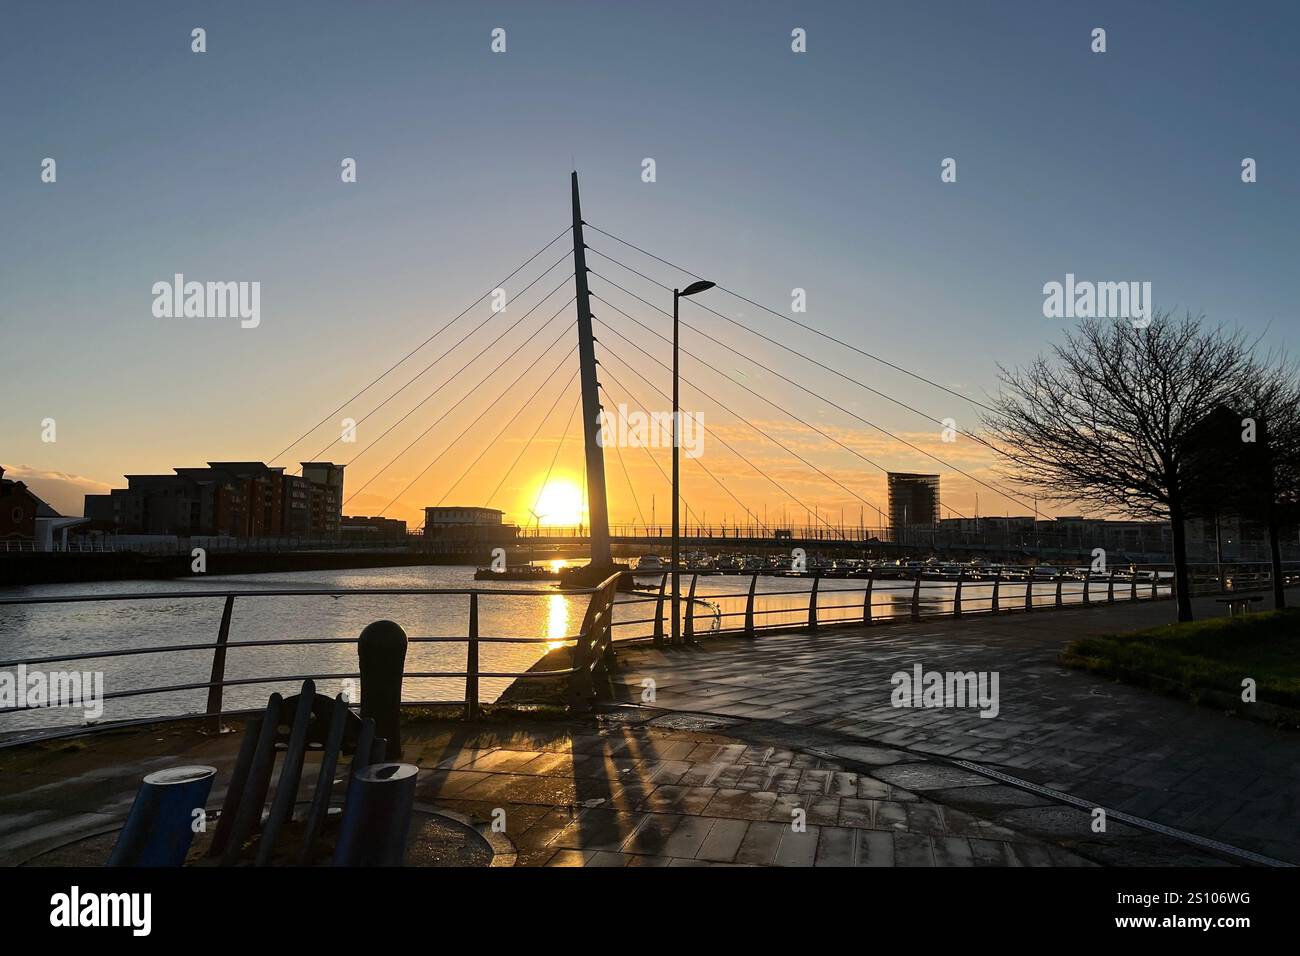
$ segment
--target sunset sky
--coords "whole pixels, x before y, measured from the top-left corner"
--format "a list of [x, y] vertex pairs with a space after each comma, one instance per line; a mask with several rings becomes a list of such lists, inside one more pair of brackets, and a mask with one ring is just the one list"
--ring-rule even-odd
[[[0, 464], [66, 513], [80, 514], [82, 494], [124, 485], [123, 476], [218, 460], [268, 460], [465, 308], [569, 224], [569, 170], [580, 171], [585, 220], [788, 316], [795, 287], [808, 291], [804, 322], [980, 400], [996, 390], [997, 363], [1023, 364], [1058, 339], [1069, 320], [1043, 318], [1043, 283], [1062, 280], [1151, 281], [1156, 305], [1241, 325], [1271, 346], [1296, 348], [1295, 227], [1300, 220], [1298, 11], [1294, 4], [1146, 3], [1089, 4], [592, 3], [533, 0], [525, 3], [334, 3], [6, 4], [0, 39], [0, 216], [5, 224], [0, 257]], [[584, 476], [577, 420], [555, 454], [576, 395], [573, 305], [506, 358], [573, 295], [571, 280], [495, 346], [489, 344], [573, 270], [563, 262], [526, 293], [521, 288], [566, 251], [563, 238], [508, 285], [508, 309], [493, 316], [488, 298], [274, 464], [321, 458], [348, 463], [345, 512], [420, 520], [426, 504], [494, 505], [520, 523], [565, 509], [564, 489]], [[945, 512], [1027, 512], [751, 364], [746, 355], [990, 482], [990, 456], [967, 438], [944, 444], [937, 427], [686, 302], [682, 317], [727, 345], [683, 331], [683, 347], [888, 469], [942, 473]], [[682, 402], [711, 428], [700, 461], [755, 513], [801, 515], [801, 500], [833, 523], [879, 523], [867, 507], [684, 384]], [[933, 416], [977, 430], [979, 409], [713, 289], [697, 300]], [[884, 474], [686, 357], [683, 375], [883, 510]], [[261, 282], [261, 324], [245, 330], [236, 318], [155, 318], [151, 287], [180, 273], [193, 280]], [[612, 522], [668, 520], [667, 449], [606, 451]], [[603, 384], [614, 401], [661, 411], [670, 376], [631, 345], [597, 327]], [[601, 276], [670, 311], [672, 295], [592, 254], [592, 291], [667, 336], [670, 323]], [[743, 509], [692, 461], [683, 462], [685, 495], [694, 514], [731, 523]], [[587, 243], [668, 285], [690, 279], [593, 231]], [[342, 417], [361, 418], [487, 318], [486, 324], [359, 426], [356, 444], [333, 443]], [[595, 316], [666, 363], [667, 345], [596, 300]], [[1241, 183], [1242, 157], [1257, 159], [1259, 182]], [[1108, 52], [1090, 53], [1090, 31], [1107, 28]], [[453, 447], [447, 444], [496, 398], [501, 401]], [[939, 182], [943, 158], [958, 160], [957, 183]], [[554, 500], [536, 505], [553, 457]], [[207, 29], [207, 53], [191, 53], [192, 28]], [[422, 406], [418, 403], [482, 350], [484, 354]], [[339, 181], [343, 158], [356, 158], [357, 183]], [[807, 30], [807, 53], [790, 51], [793, 28]], [[57, 183], [40, 181], [43, 158], [57, 160]], [[492, 29], [506, 30], [506, 53], [490, 51]], [[643, 159], [654, 158], [657, 182], [642, 182]], [[53, 418], [58, 440], [42, 442], [42, 420]]]

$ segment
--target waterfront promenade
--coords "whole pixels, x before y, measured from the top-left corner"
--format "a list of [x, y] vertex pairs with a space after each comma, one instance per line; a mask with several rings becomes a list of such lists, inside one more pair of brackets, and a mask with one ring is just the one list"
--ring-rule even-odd
[[[1045, 614], [988, 616], [877, 627], [718, 640], [679, 650], [627, 649], [622, 653], [615, 695], [623, 700], [641, 700], [646, 680], [653, 680], [657, 706], [743, 718], [751, 732], [848, 756], [861, 746], [906, 748], [911, 754], [964, 760], [1078, 797], [1093, 806], [1120, 811], [1289, 862], [1300, 863], [1300, 735], [1060, 665], [1056, 656], [1071, 639], [1171, 623], [1175, 611], [1170, 601], [1070, 609]], [[1102, 841], [1089, 831], [1089, 814], [1059, 804], [1021, 804], [1028, 794], [1001, 785], [955, 790], [940, 773], [929, 777], [902, 768], [880, 774], [930, 797], [971, 810], [988, 809], [997, 823], [1040, 836], [1094, 844], [1096, 859], [1120, 864], [1145, 862], [1130, 840]], [[890, 676], [920, 663], [926, 671], [995, 671], [1000, 675], [1000, 710], [996, 719], [982, 719], [975, 708], [899, 709], [890, 704]], [[1194, 602], [1198, 617], [1222, 616], [1223, 608], [1207, 597]], [[1293, 589], [1287, 599], [1295, 607], [1300, 594]]]
[[[1054, 656], [1073, 636], [1159, 624], [1173, 616], [1171, 601], [998, 616], [707, 640], [695, 648], [658, 650], [646, 645], [619, 645], [613, 696], [595, 715], [495, 717], [469, 723], [434, 713], [407, 713], [403, 759], [421, 767], [417, 795], [422, 807], [456, 814], [486, 836], [497, 817], [508, 841], [495, 840], [496, 863], [530, 866], [757, 865], [973, 866], [1229, 865], [1243, 860], [1111, 819], [1104, 834], [1093, 832], [1087, 811], [950, 763], [955, 758], [1285, 861], [1299, 861], [1300, 734], [1238, 719], [1060, 666]], [[220, 771], [208, 808], [219, 808], [242, 734], [205, 737], [190, 721], [0, 751], [0, 866], [37, 861], [45, 851], [121, 826], [142, 775], [169, 765], [204, 763]], [[971, 711], [892, 708], [889, 675], [917, 663], [929, 670], [998, 670], [1001, 714], [990, 721]], [[654, 681], [654, 706], [640, 705], [648, 680]], [[87, 841], [88, 862], [108, 844]], [[302, 778], [315, 781], [314, 756]]]

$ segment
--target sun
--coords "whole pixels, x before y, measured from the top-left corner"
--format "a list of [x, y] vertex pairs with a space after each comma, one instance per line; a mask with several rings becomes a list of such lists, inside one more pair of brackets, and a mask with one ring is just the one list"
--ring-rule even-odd
[[571, 481], [562, 479], [553, 479], [546, 483], [538, 496], [533, 517], [540, 525], [563, 526], [575, 526], [583, 523], [584, 515], [582, 492], [578, 485]]

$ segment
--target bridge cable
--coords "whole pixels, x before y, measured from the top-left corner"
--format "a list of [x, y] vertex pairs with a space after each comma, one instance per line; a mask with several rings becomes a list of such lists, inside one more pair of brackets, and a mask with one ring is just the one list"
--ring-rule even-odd
[[[849, 494], [861, 503], [870, 507], [881, 515], [881, 509], [871, 501], [863, 497], [816, 465], [803, 457], [780, 441], [684, 376], [679, 376], [682, 380], [723, 410], [756, 431], [765, 438]], [[652, 361], [671, 373], [671, 367], [652, 355], [639, 345], [605, 322], [597, 319], [603, 328], [607, 328], [621, 339], [639, 351]], [[625, 316], [631, 318], [615, 306], [593, 293], [593, 296]], [[878, 469], [882, 467], [871, 461]]]
[[[447, 497], [468, 475], [490, 448], [493, 448], [505, 432], [532, 402], [566, 362], [577, 351], [578, 347], [576, 343], [530, 396], [520, 406], [490, 442], [486, 443], [480, 452], [455, 481], [447, 489], [434, 505], [439, 507]], [[577, 376], [579, 370], [575, 369], [560, 394], [567, 390]]]
[[[504, 398], [506, 394], [528, 374], [535, 366], [535, 361], [543, 357], [562, 340], [568, 330], [562, 328], [561, 334], [536, 356], [533, 363], [528, 365], [468, 424], [425, 467], [381, 511], [380, 516], [399, 499], [418, 481], [494, 407]], [[398, 457], [420, 440], [468, 397], [476, 392], [485, 382], [555, 318], [559, 313], [554, 316], [522, 343], [511, 355], [447, 410], [405, 449]], [[566, 303], [562, 310], [572, 303]], [[568, 357], [567, 353], [561, 363]]]
[[[663, 479], [668, 486], [671, 497], [672, 491], [672, 481], [658, 461], [650, 451], [649, 447], [643, 446], [643, 449], [660, 474]], [[644, 404], [638, 399], [624, 386], [614, 376], [612, 372], [608, 372], [610, 379], [627, 393], [630, 400], [636, 404]], [[703, 527], [703, 522], [690, 506], [684, 495], [681, 502], [687, 513], [688, 519], [693, 515], [696, 519], [697, 525]], [[608, 389], [601, 383], [600, 388], [605, 395], [611, 402], [615, 401], [614, 397], [610, 394]], [[715, 482], [719, 481], [710, 474], [710, 476]], [[720, 486], [726, 491], [726, 487], [719, 482]], [[743, 509], [745, 505], [737, 499]], [[649, 537], [648, 531], [646, 536]]]
[[509, 468], [504, 472], [484, 504], [490, 505], [507, 479], [527, 451], [545, 423], [549, 418], [572, 383], [572, 378], [558, 394], [550, 407], [540, 420]]
[[[920, 454], [949, 468], [954, 472], [1006, 499], [1038, 512], [1034, 506], [1012, 494], [973, 476], [964, 470], [885, 429], [881, 426], [838, 404], [821, 394], [812, 390], [738, 350], [716, 339], [686, 322], [680, 323], [717, 344], [734, 352], [760, 368], [878, 431], [895, 441], [907, 446]], [[667, 316], [672, 316], [668, 313], [615, 282], [600, 274], [593, 272], [592, 274], [607, 282], [651, 308]], [[975, 439], [982, 444], [989, 445], [981, 439]]]
[[535, 510], [540, 503], [540, 499], [549, 482], [560, 452], [566, 440], [582, 397], [580, 391], [572, 407], [571, 412], [556, 448], [544, 479], [535, 497], [533, 506], [529, 509], [531, 518], [537, 521], [537, 531], [540, 532], [540, 516]]
[[[807, 507], [800, 499], [756, 465], [711, 429], [701, 423], [701, 427], [756, 472], [816, 519], [824, 524], [832, 531], [836, 530], [833, 525], [821, 518], [816, 511]], [[660, 390], [633, 366], [606, 345], [604, 349], [663, 398], [669, 400], [668, 396]], [[703, 468], [749, 515], [757, 520], [757, 516], [703, 465], [699, 458], [692, 459]]]
[[[422, 377], [431, 369], [491, 321], [494, 317], [501, 313], [494, 312], [467, 333], [453, 345], [448, 348], [432, 362], [365, 414], [352, 426], [355, 429]], [[570, 256], [572, 252], [567, 252], [535, 278], [515, 296], [521, 296], [525, 293], [563, 261]], [[317, 459], [330, 448], [342, 440], [340, 436], [321, 449], [313, 456], [313, 460]], [[531, 314], [531, 310], [519, 319], [519, 322]], [[572, 273], [561, 284], [560, 288], [572, 277]], [[520, 323], [516, 322], [507, 332], [516, 327]], [[546, 296], [558, 291], [559, 286]], [[493, 344], [506, 334], [503, 333]], [[484, 353], [480, 352], [476, 359]], [[533, 308], [540, 306], [541, 302]]]
[[[769, 343], [777, 346], [842, 379], [942, 427], [948, 427], [944, 421], [936, 417], [871, 386], [816, 359], [760, 332], [718, 311], [696, 302], [696, 306], [725, 320]], [[669, 287], [598, 250], [587, 247], [590, 251], [657, 286], [671, 292]], [[996, 447], [979, 435], [954, 426], [953, 430], [995, 451]], [[666, 315], [670, 314], [602, 275], [593, 271], [596, 275], [649, 306], [657, 309]], [[731, 348], [704, 332], [683, 322], [689, 328], [725, 347]]]
[[[873, 502], [864, 498], [768, 434], [692, 381], [681, 376], [684, 381], [724, 410], [757, 431], [770, 441], [846, 491], [862, 503], [870, 507], [883, 517], [881, 509]], [[887, 469], [790, 412], [722, 372], [688, 351], [691, 358], [761, 399], [781, 413], [809, 428], [887, 474]], [[669, 372], [671, 368], [632, 340], [601, 320], [601, 326], [608, 329]], [[593, 292], [594, 297], [670, 345], [672, 341], [660, 335], [600, 296]]]
[[[380, 475], [399, 459], [427, 434], [434, 427], [444, 419], [489, 379], [506, 364], [534, 338], [544, 329], [549, 326], [552, 321], [574, 301], [572, 298], [569, 302], [564, 305], [545, 322], [532, 333], [512, 352], [495, 367], [489, 372], [483, 378], [452, 405], [415, 439], [374, 474], [361, 487], [348, 496], [348, 500], [350, 500], [362, 491]], [[384, 434], [388, 434], [417, 409], [431, 398], [433, 398], [433, 392], [418, 405], [409, 412], [401, 419], [387, 430]], [[559, 341], [558, 337], [547, 350]], [[374, 445], [373, 441], [363, 452]], [[475, 360], [471, 360], [471, 363], [466, 363], [466, 367]], [[380, 439], [376, 439], [376, 442], [385, 436], [381, 435]], [[359, 455], [354, 457], [354, 462]], [[438, 386], [440, 391], [442, 386]]]
[[[978, 400], [951, 389], [910, 370], [880, 357], [793, 318], [754, 301], [722, 285], [717, 285], [719, 289], [740, 300], [868, 358], [963, 400], [991, 412], [997, 411]], [[589, 223], [584, 220], [582, 224], [610, 238], [666, 265], [696, 279], [701, 277], [630, 242]]]
[[[525, 320], [552, 295], [568, 283], [570, 276], [566, 278], [541, 300], [478, 352], [475, 356], [461, 366], [458, 370], [447, 377], [432, 391], [348, 461], [347, 465], [353, 465], [357, 460], [448, 385], [457, 380], [459, 376]], [[534, 336], [560, 313], [557, 312], [533, 334]]]
[[526, 260], [510, 274], [476, 299], [459, 314], [435, 332], [328, 415], [267, 462], [272, 464], [297, 445], [318, 428], [323, 425], [385, 377], [466, 314], [496, 289], [501, 287], [572, 229], [567, 225], [561, 232]]

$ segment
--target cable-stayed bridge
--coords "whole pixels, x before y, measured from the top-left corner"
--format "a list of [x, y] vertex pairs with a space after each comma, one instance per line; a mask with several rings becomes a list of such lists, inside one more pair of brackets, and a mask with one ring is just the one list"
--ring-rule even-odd
[[[584, 473], [585, 528], [565, 531], [534, 508], [521, 524], [520, 547], [586, 545], [594, 566], [609, 566], [615, 548], [664, 543], [666, 523], [654, 514], [657, 493], [671, 494], [672, 480], [650, 447], [613, 447], [611, 461], [601, 440], [602, 411], [671, 409], [674, 368], [651, 350], [673, 344], [670, 313], [657, 300], [671, 301], [677, 286], [701, 278], [673, 261], [583, 218], [576, 171], [571, 178], [572, 221], [512, 271], [272, 458], [272, 464], [317, 442], [346, 412], [354, 434], [364, 425], [370, 438], [347, 461], [346, 513], [384, 478], [399, 477], [400, 488], [377, 513], [442, 504], [455, 496], [491, 508], [513, 477], [546, 464], [545, 489], [577, 420]], [[908, 472], [856, 447], [853, 435], [868, 434], [892, 454], [925, 458], [941, 475], [960, 476], [1021, 514], [1038, 514], [1036, 504], [949, 461], [835, 399], [825, 386], [832, 382], [839, 394], [860, 392], [954, 438], [993, 448], [985, 438], [799, 348], [812, 340], [828, 343], [860, 367], [869, 362], [907, 377], [919, 387], [980, 411], [993, 409], [914, 370], [751, 299], [719, 282], [717, 300], [727, 297], [791, 325], [790, 336], [775, 337], [698, 299], [691, 300], [702, 319], [680, 321], [693, 338], [678, 378], [692, 404], [726, 425], [697, 425], [725, 470], [688, 455], [684, 469], [715, 487], [714, 497], [730, 502], [730, 521], [709, 523], [705, 509], [684, 492], [685, 547], [869, 547], [883, 553], [941, 547], [970, 554], [1049, 549], [1045, 543], [994, 535], [994, 540], [948, 540], [915, 526], [890, 531], [887, 510], [863, 491], [860, 471]], [[737, 358], [801, 397], [796, 409], [722, 365]], [[612, 534], [605, 467], [615, 467], [632, 505]], [[735, 475], [750, 475], [781, 508], [780, 521], [736, 491]], [[482, 459], [511, 435], [528, 434], [507, 468], [488, 471]], [[664, 485], [650, 490], [633, 481], [626, 456], [646, 453]], [[486, 396], [493, 396], [454, 436], [429, 439], [442, 423]], [[563, 428], [550, 456], [530, 455], [544, 430]], [[484, 318], [471, 314], [519, 283], [505, 309], [493, 307]], [[736, 410], [738, 400], [760, 402], [766, 414], [761, 422]], [[824, 508], [805, 490], [811, 485], [835, 496], [840, 507]], [[735, 429], [765, 447], [762, 457], [744, 453]], [[857, 459], [854, 472], [826, 464], [827, 453]], [[319, 447], [312, 459], [333, 454], [343, 435]], [[843, 520], [845, 501], [859, 512], [856, 523]], [[774, 421], [802, 436], [797, 442], [780, 435]], [[517, 386], [543, 371], [545, 377], [531, 390]], [[425, 380], [448, 359], [437, 383]], [[829, 415], [840, 417], [843, 425], [818, 424]]]

